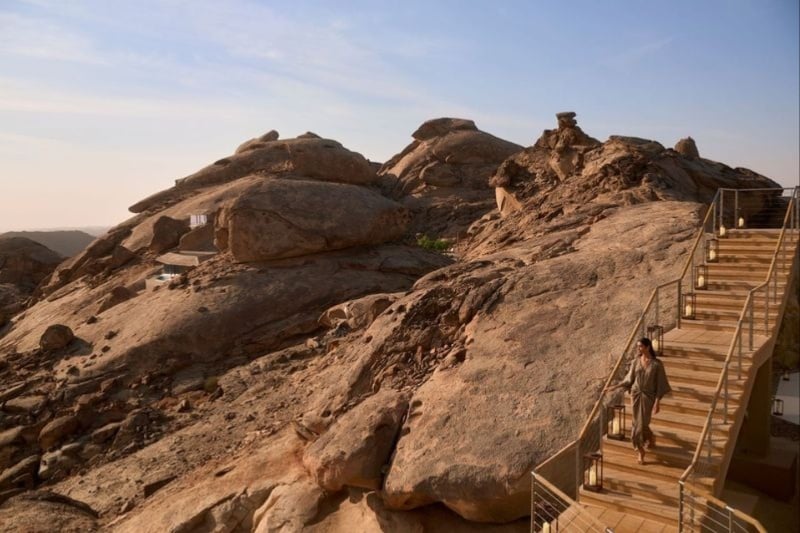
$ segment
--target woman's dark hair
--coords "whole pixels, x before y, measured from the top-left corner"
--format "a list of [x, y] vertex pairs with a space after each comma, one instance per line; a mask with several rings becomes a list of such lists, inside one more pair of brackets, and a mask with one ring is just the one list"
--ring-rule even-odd
[[655, 351], [652, 346], [652, 343], [650, 339], [646, 337], [641, 337], [638, 342], [646, 347], [649, 351], [652, 358], [657, 358], [657, 355]]

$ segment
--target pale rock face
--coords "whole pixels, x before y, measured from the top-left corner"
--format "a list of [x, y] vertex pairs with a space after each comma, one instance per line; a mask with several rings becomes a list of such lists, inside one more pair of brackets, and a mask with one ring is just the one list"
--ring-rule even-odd
[[384, 164], [378, 173], [385, 190], [413, 212], [411, 233], [425, 233], [432, 237], [460, 238], [471, 223], [493, 208], [493, 199], [488, 180], [503, 160], [522, 149], [522, 147], [478, 130], [473, 121], [463, 119], [443, 118], [425, 122], [413, 135], [414, 141]]
[[307, 448], [303, 461], [305, 466], [317, 484], [326, 490], [336, 492], [347, 486], [377, 490], [381, 488], [383, 476], [382, 468], [389, 463], [390, 457], [401, 422], [407, 407], [407, 399], [401, 394], [392, 390], [381, 390], [338, 419], [322, 436]]
[[238, 198], [219, 218], [216, 231], [228, 227], [227, 244], [236, 261], [243, 262], [260, 261], [300, 256], [358, 246], [379, 244], [398, 239], [405, 233], [409, 220], [409, 214], [405, 208], [367, 189], [350, 185], [325, 183], [313, 181], [276, 179], [263, 182]]
[[679, 140], [674, 147], [675, 151], [686, 157], [694, 159], [699, 158], [699, 152], [695, 142], [692, 137], [688, 137]]

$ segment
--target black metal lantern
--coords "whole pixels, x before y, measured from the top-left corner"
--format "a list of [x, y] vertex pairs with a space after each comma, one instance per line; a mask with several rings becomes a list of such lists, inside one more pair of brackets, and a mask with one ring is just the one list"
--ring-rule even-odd
[[652, 325], [647, 328], [647, 337], [651, 340], [653, 349], [657, 356], [661, 356], [664, 348], [664, 327], [660, 325]]
[[603, 487], [603, 457], [601, 453], [596, 452], [584, 455], [584, 488], [591, 491], [598, 492], [602, 491]]
[[681, 307], [682, 317], [686, 319], [696, 319], [696, 295], [694, 292], [682, 293], [682, 298]]
[[708, 267], [705, 265], [698, 265], [694, 267], [694, 285], [696, 289], [702, 290], [706, 290], [708, 286]]
[[790, 381], [790, 374], [788, 370], [784, 371], [782, 376], [782, 380], [786, 381]]
[[613, 406], [608, 406], [607, 424], [608, 422], [607, 433], [608, 438], [619, 440], [625, 440], [625, 435], [626, 431], [625, 424], [625, 408], [624, 404], [618, 404]]
[[778, 416], [783, 416], [784, 412], [784, 401], [779, 398], [773, 398], [773, 403], [772, 414]]
[[705, 256], [706, 262], [711, 263], [715, 263], [719, 261], [719, 240], [713, 237], [706, 240], [705, 245]]
[[737, 218], [736, 225], [737, 229], [744, 229], [746, 226], [746, 222], [744, 217], [741, 211], [740, 210], [737, 214]]
[[541, 502], [536, 504], [536, 517], [534, 522], [538, 527], [537, 531], [541, 533], [555, 533], [559, 531], [558, 512], [556, 508], [547, 502]]

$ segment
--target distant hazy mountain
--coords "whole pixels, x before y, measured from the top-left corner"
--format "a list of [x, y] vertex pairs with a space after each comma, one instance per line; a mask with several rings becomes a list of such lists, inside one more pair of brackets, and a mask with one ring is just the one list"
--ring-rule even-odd
[[65, 257], [70, 257], [76, 254], [85, 248], [85, 247], [96, 238], [85, 231], [70, 230], [68, 231], [13, 231], [0, 234], [0, 239], [14, 237], [23, 237], [39, 243]]

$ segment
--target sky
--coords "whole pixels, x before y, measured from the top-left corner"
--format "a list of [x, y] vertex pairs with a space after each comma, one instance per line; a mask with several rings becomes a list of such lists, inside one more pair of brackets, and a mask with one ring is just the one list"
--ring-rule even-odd
[[800, 173], [800, 17], [797, 0], [616, 1], [474, 0], [333, 1], [201, 0], [0, 0], [0, 230], [114, 225], [131, 216], [126, 207], [235, 150], [240, 143], [275, 128], [284, 138], [310, 131], [338, 141], [374, 161], [385, 161], [411, 142], [411, 133], [425, 120], [445, 116], [473, 119], [480, 129], [527, 147], [546, 129], [555, 127], [555, 112], [573, 110], [583, 130], [602, 141], [614, 134], [645, 137], [669, 146], [691, 134], [703, 157], [761, 172], [785, 186], [797, 186]]

